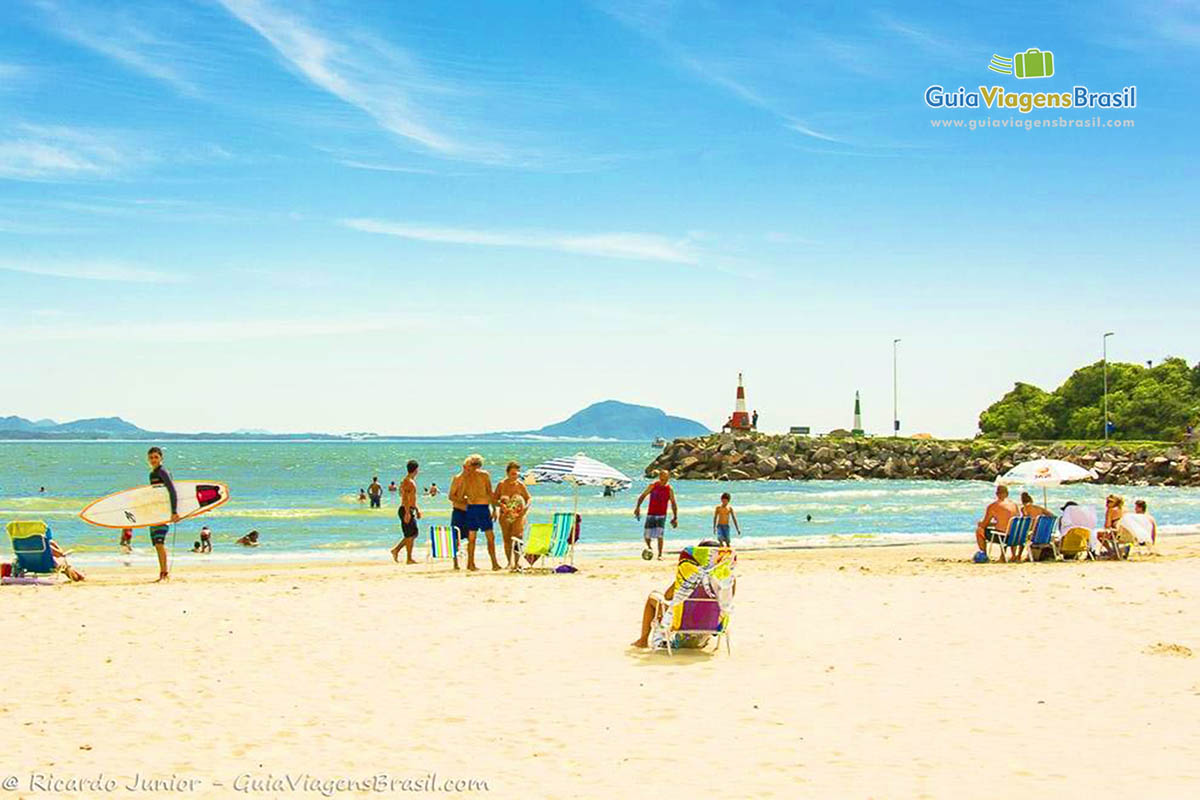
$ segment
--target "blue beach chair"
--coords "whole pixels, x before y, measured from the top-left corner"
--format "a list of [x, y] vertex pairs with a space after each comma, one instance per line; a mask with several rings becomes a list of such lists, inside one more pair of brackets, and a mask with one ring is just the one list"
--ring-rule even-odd
[[1055, 560], [1058, 556], [1058, 552], [1052, 537], [1057, 525], [1057, 517], [1044, 515], [1037, 517], [1029, 542], [1030, 556], [1032, 561]]
[[5, 581], [15, 583], [42, 583], [35, 578], [30, 576], [56, 574], [59, 570], [54, 560], [50, 544], [52, 534], [50, 528], [43, 521], [14, 521], [7, 524], [6, 528], [15, 558], [13, 564], [13, 577]]
[[1033, 521], [1033, 517], [1023, 516], [1015, 516], [1010, 521], [1007, 531], [1002, 534], [998, 531], [988, 530], [985, 534], [986, 542], [988, 546], [990, 559], [990, 548], [994, 544], [1000, 547], [999, 560], [1003, 561], [1005, 557], [1005, 548], [1016, 548], [1023, 547], [1029, 534]]

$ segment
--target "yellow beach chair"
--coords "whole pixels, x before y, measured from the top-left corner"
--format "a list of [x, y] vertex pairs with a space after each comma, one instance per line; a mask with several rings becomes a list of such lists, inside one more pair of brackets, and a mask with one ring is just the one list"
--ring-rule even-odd
[[552, 523], [536, 523], [528, 526], [523, 539], [513, 538], [513, 554], [514, 562], [518, 571], [531, 571], [538, 558], [550, 556], [555, 527]]
[[1072, 527], [1065, 532], [1059, 545], [1059, 553], [1063, 559], [1072, 560], [1083, 554], [1087, 560], [1094, 558], [1089, 546], [1091, 530], [1083, 527]]

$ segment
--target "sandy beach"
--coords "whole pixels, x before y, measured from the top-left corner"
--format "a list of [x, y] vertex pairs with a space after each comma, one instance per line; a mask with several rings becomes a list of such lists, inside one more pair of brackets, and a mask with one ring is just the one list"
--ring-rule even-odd
[[[454, 574], [441, 566], [379, 563], [205, 568], [182, 560], [170, 585], [149, 585], [147, 570], [96, 570], [83, 585], [2, 588], [7, 687], [0, 708], [1, 770], [26, 798], [69, 780], [114, 780], [119, 796], [133, 780], [174, 781], [175, 796], [316, 796], [338, 778], [403, 780], [484, 781], [488, 797], [653, 797], [688, 789], [727, 796], [834, 797], [1185, 797], [1200, 789], [1200, 660], [1200, 536], [1177, 536], [1160, 543], [1158, 555], [1128, 563], [968, 564], [969, 544], [742, 552], [731, 654], [650, 654], [630, 649], [647, 591], [668, 585], [673, 565], [629, 559], [585, 560], [579, 575]], [[289, 779], [309, 788], [289, 792], [281, 782]], [[106, 795], [94, 785], [77, 796]]]

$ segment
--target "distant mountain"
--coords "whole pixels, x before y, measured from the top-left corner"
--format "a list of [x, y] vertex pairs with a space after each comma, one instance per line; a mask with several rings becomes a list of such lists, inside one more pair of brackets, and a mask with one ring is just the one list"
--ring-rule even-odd
[[666, 439], [706, 435], [711, 431], [698, 422], [684, 418], [668, 415], [660, 409], [610, 400], [606, 400], [591, 405], [571, 416], [566, 420], [523, 433], [540, 436], [583, 438], [600, 438], [624, 440], [651, 440], [660, 436]]
[[146, 439], [163, 440], [196, 439], [204, 440], [250, 438], [280, 440], [309, 439], [339, 439], [344, 437], [325, 434], [306, 433], [296, 434], [274, 434], [264, 431], [244, 431], [232, 433], [177, 433], [146, 430], [119, 417], [88, 418], [59, 424], [49, 419], [33, 421], [17, 416], [0, 417], [0, 439], [17, 440], [40, 439]]
[[48, 429], [58, 433], [103, 434], [117, 436], [135, 436], [149, 433], [139, 427], [118, 417], [105, 417], [78, 420], [70, 422], [58, 424]]
[[305, 433], [291, 434], [272, 434], [266, 431], [244, 429], [229, 433], [176, 433], [145, 430], [119, 417], [92, 418], [62, 423], [46, 420], [33, 421], [17, 416], [0, 417], [0, 439], [150, 439], [159, 440], [198, 439], [203, 440], [248, 438], [278, 440], [317, 439], [383, 439], [396, 438], [419, 439], [504, 439], [545, 437], [583, 439], [597, 438], [630, 441], [650, 441], [657, 437], [667, 439], [705, 435], [710, 432], [703, 424], [687, 419], [668, 415], [656, 408], [607, 400], [593, 404], [564, 420], [535, 430], [499, 432], [441, 437], [419, 436], [395, 437], [370, 433], [352, 433], [341, 435]]

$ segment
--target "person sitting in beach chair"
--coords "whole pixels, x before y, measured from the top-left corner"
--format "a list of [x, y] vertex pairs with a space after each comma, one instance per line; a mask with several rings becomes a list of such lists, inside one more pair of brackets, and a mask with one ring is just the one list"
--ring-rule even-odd
[[728, 629], [736, 585], [734, 574], [736, 557], [731, 549], [709, 539], [680, 551], [675, 578], [663, 593], [653, 592], [647, 597], [643, 612], [640, 638], [631, 643], [636, 648], [667, 649], [668, 653], [681, 648], [698, 649], [706, 647], [715, 637], [718, 649], [722, 635], [729, 649]]
[[[1002, 545], [1009, 527], [1010, 520], [1020, 514], [1020, 510], [1015, 503], [1008, 498], [1008, 488], [1003, 485], [997, 485], [995, 491], [995, 500], [986, 507], [983, 517], [977, 524], [976, 531], [976, 539], [979, 551], [986, 554], [988, 542], [997, 543]], [[1003, 560], [1003, 548], [1000, 556]]]
[[46, 575], [60, 572], [73, 582], [83, 581], [85, 576], [67, 562], [67, 554], [53, 541], [50, 527], [43, 522], [11, 522], [6, 526], [15, 559], [13, 566], [14, 577], [19, 579], [27, 575]]
[[1105, 504], [1106, 508], [1104, 522], [1102, 531], [1097, 532], [1097, 538], [1103, 550], [1104, 558], [1120, 559], [1120, 550], [1117, 544], [1117, 533], [1121, 519], [1124, 514], [1124, 498], [1115, 494], [1107, 495]]

